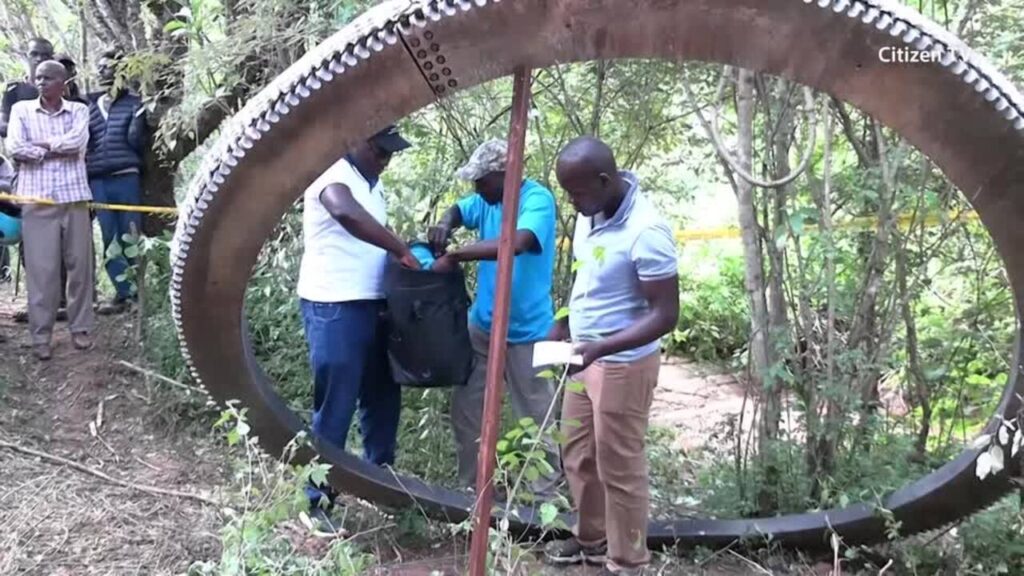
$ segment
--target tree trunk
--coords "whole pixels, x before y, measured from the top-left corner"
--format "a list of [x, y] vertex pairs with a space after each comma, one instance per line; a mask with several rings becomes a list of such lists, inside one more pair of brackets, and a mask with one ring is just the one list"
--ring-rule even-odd
[[906, 330], [905, 347], [907, 358], [907, 376], [917, 404], [921, 409], [922, 413], [915, 443], [915, 451], [918, 457], [922, 458], [926, 455], [927, 443], [930, 433], [930, 423], [932, 415], [931, 399], [919, 354], [917, 330], [911, 304], [913, 296], [908, 288], [907, 277], [907, 260], [906, 249], [895, 250], [897, 285], [899, 293], [901, 315]]
[[[835, 400], [836, 374], [836, 319], [837, 285], [832, 214], [832, 159], [833, 119], [830, 113], [826, 118], [823, 159], [823, 179], [820, 194], [814, 194], [819, 214], [822, 248], [824, 252], [825, 280], [827, 284], [826, 305], [825, 347], [824, 394], [818, 394], [820, 373], [815, 373], [803, 384], [808, 390], [807, 396], [814, 400], [808, 404], [806, 452], [806, 460], [812, 481], [810, 497], [813, 501], [820, 501], [822, 494], [822, 483], [833, 473], [841, 421], [840, 407]], [[820, 344], [820, 331], [807, 329], [808, 346]], [[818, 321], [818, 310], [807, 310], [812, 322]]]
[[[785, 251], [773, 242], [768, 242], [767, 249], [770, 264], [769, 275], [768, 307], [769, 313], [769, 346], [776, 339], [788, 338], [787, 302], [784, 287]], [[788, 99], [788, 84], [781, 80], [778, 85], [778, 92], [781, 98], [780, 116], [773, 140], [774, 178], [779, 179], [786, 177], [792, 170], [789, 160], [789, 156], [793, 141], [792, 137], [794, 121], [793, 110]], [[789, 194], [789, 185], [773, 188], [773, 229], [777, 232], [788, 227], [786, 210]]]
[[[764, 268], [760, 244], [760, 231], [757, 221], [753, 185], [744, 178], [738, 178], [737, 185], [738, 219], [740, 224], [745, 263], [745, 286], [750, 306], [751, 335], [750, 340], [750, 383], [763, 399], [762, 417], [760, 421], [759, 452], [763, 458], [770, 455], [772, 442], [778, 437], [778, 407], [768, 406], [775, 395], [771, 381], [765, 377], [771, 364], [771, 356], [768, 343], [769, 317], [765, 293]], [[736, 158], [740, 168], [750, 174], [753, 154], [754, 98], [754, 74], [741, 68], [738, 73], [737, 94], [738, 147]], [[763, 514], [778, 508], [773, 488], [775, 472], [774, 467], [769, 464], [766, 468], [766, 480], [758, 495], [758, 506]]]

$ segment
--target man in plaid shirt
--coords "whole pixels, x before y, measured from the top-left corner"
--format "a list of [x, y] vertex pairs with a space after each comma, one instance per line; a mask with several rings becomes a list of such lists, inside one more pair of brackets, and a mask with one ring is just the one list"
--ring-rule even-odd
[[53, 203], [27, 205], [23, 210], [23, 242], [25, 254], [29, 305], [29, 321], [34, 353], [41, 361], [51, 358], [51, 337], [59, 302], [62, 258], [67, 270], [69, 326], [75, 349], [89, 349], [92, 344], [90, 335], [95, 323], [92, 309], [94, 260], [91, 222], [87, 203], [92, 199], [86, 173], [85, 154], [88, 137], [88, 107], [62, 98], [68, 73], [59, 62], [50, 60], [37, 66], [35, 81], [40, 94], [38, 99], [18, 102], [12, 107], [6, 147], [20, 164], [15, 194], [28, 198], [48, 200]]

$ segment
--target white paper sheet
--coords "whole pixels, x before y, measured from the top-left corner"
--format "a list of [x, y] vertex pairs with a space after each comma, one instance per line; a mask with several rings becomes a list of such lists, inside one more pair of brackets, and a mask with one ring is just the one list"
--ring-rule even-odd
[[537, 367], [555, 364], [565, 364], [582, 365], [583, 362], [582, 355], [573, 353], [573, 344], [569, 342], [553, 341], [541, 341], [534, 344], [533, 361], [533, 367]]

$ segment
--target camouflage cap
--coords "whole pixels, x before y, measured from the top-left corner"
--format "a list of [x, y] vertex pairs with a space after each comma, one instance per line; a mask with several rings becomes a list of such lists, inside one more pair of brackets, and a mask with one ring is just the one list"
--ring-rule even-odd
[[457, 176], [463, 180], [474, 181], [492, 172], [500, 172], [506, 170], [507, 152], [507, 142], [499, 139], [492, 139], [481, 144], [472, 154], [467, 163], [456, 172]]

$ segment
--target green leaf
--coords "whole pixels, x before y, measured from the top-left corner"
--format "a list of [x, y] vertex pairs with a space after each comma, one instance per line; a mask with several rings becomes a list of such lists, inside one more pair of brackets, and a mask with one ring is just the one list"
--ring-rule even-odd
[[309, 477], [311, 482], [316, 486], [325, 486], [327, 482], [327, 471], [328, 467], [324, 465], [319, 465], [313, 467], [310, 471]]
[[535, 425], [535, 423], [532, 417], [524, 417], [519, 420], [518, 423], [524, 429], [529, 427]]
[[543, 503], [540, 508], [540, 513], [542, 526], [550, 525], [558, 517], [558, 510], [556, 506], [550, 503]]
[[240, 435], [245, 436], [250, 432], [250, 427], [245, 421], [239, 420], [236, 426], [236, 429]]
[[238, 432], [237, 428], [230, 430], [227, 434], [227, 441], [229, 446], [233, 446], [237, 444], [240, 439], [240, 435]]
[[124, 282], [127, 280], [127, 276], [125, 273], [121, 273], [123, 274], [120, 274], [115, 277], [115, 281], [120, 282]]
[[566, 383], [566, 389], [571, 392], [579, 393], [583, 393], [585, 390], [585, 386], [582, 382], [576, 381], [570, 381]]
[[606, 250], [604, 246], [595, 246], [593, 251], [593, 255], [595, 259], [599, 264], [603, 264]]
[[529, 482], [534, 482], [538, 480], [540, 476], [539, 472], [536, 467], [530, 466], [532, 467], [527, 467], [524, 471], [524, 475]]
[[548, 379], [553, 379], [556, 377], [555, 373], [551, 370], [544, 370], [537, 374], [537, 378]]
[[136, 258], [139, 252], [138, 247], [134, 245], [130, 245], [125, 248], [123, 252], [126, 258]]
[[562, 307], [556, 311], [554, 318], [556, 322], [568, 317], [570, 312], [568, 307]]
[[219, 419], [211, 426], [215, 429], [222, 426], [228, 422], [231, 418], [231, 412], [228, 410], [223, 410], [220, 415]]
[[576, 260], [572, 263], [571, 268], [571, 272], [574, 273], [578, 271], [583, 265], [583, 262], [579, 260]]
[[186, 27], [186, 23], [182, 21], [178, 20], [171, 20], [164, 25], [163, 31], [169, 34]]
[[509, 442], [506, 440], [501, 440], [497, 442], [496, 449], [500, 454], [507, 451], [509, 447]]
[[791, 214], [789, 220], [789, 225], [792, 232], [794, 236], [800, 236], [803, 232], [805, 221], [805, 216], [801, 213]]

